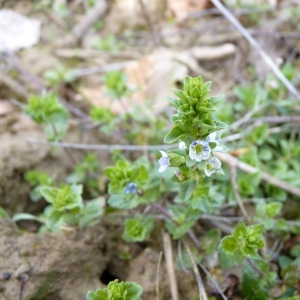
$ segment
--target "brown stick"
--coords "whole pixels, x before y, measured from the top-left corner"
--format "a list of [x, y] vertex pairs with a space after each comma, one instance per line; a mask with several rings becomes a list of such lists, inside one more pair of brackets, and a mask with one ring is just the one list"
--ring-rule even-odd
[[235, 197], [240, 208], [245, 218], [248, 219], [249, 216], [248, 215], [247, 211], [245, 207], [238, 191], [238, 187], [236, 177], [236, 173], [237, 169], [236, 164], [235, 166], [231, 166], [231, 177], [232, 185]]
[[[299, 197], [300, 197], [300, 188], [293, 186], [288, 183], [273, 176], [268, 173], [264, 172], [261, 173], [262, 180], [283, 190], [287, 192], [295, 195]], [[214, 153], [214, 155], [220, 159], [223, 162], [233, 167], [235, 166], [242, 171], [248, 173], [253, 173], [260, 172], [259, 170], [245, 163], [240, 161], [229, 154], [223, 153]]]
[[190, 258], [191, 263], [193, 268], [194, 274], [195, 275], [198, 286], [200, 300], [208, 300], [208, 299], [203, 283], [202, 279], [200, 274], [193, 254], [187, 243], [184, 239], [182, 239], [187, 252]]
[[243, 35], [251, 45], [252, 47], [256, 49], [259, 54], [274, 73], [282, 82], [290, 92], [290, 93], [294, 95], [296, 99], [300, 101], [300, 94], [293, 84], [289, 81], [274, 62], [270, 56], [265, 52], [257, 42], [245, 28], [227, 8], [222, 4], [220, 0], [210, 0], [220, 11]]
[[177, 282], [174, 264], [172, 248], [171, 239], [169, 234], [163, 231], [162, 233], [163, 239], [163, 244], [167, 270], [170, 286], [172, 300], [179, 300], [179, 298]]

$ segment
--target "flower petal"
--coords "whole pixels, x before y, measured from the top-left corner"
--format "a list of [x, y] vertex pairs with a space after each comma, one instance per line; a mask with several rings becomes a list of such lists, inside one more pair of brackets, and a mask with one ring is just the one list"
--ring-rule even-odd
[[210, 161], [211, 164], [215, 170], [219, 169], [220, 168], [222, 164], [220, 160], [216, 157], [213, 157]]
[[179, 149], [181, 150], [185, 150], [187, 148], [185, 143], [182, 141], [180, 142], [179, 143]]
[[164, 172], [168, 167], [168, 165], [161, 165], [158, 171], [159, 172]]
[[214, 133], [209, 134], [206, 139], [207, 142], [216, 142], [217, 144], [216, 137], [216, 132], [212, 132]]
[[209, 170], [205, 168], [204, 171], [206, 175], [206, 176], [210, 177], [215, 171], [214, 169], [210, 170]]
[[168, 157], [167, 153], [163, 151], [159, 150], [163, 158], [164, 157]]

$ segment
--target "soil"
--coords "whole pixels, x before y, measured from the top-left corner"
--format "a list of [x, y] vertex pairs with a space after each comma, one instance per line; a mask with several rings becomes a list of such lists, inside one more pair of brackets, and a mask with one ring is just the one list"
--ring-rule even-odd
[[1, 262], [0, 267], [0, 283], [1, 287], [0, 300], [18, 300], [21, 291], [22, 281], [26, 281], [23, 292], [24, 299], [39, 300], [37, 299], [54, 300], [75, 300], [84, 299], [86, 291], [103, 287], [99, 279], [109, 260], [110, 255], [107, 247], [105, 229], [99, 226], [80, 231], [38, 234], [20, 231], [13, 223], [4, 219], [0, 219], [0, 230], [1, 232], [0, 243]]

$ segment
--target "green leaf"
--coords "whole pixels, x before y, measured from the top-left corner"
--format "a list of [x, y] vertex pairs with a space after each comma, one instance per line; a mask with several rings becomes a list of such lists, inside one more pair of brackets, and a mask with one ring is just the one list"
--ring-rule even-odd
[[105, 204], [105, 199], [101, 197], [94, 199], [85, 204], [80, 213], [79, 227], [84, 227], [88, 225], [94, 225], [98, 224], [103, 213], [103, 208]]
[[213, 105], [215, 105], [219, 102], [224, 99], [224, 98], [223, 94], [222, 96], [214, 96], [210, 98]]
[[15, 214], [12, 218], [12, 220], [16, 222], [16, 221], [25, 220], [30, 220], [37, 221], [43, 223], [45, 223], [43, 222], [45, 221], [40, 218], [31, 214], [25, 213], [17, 213], [19, 214]]
[[169, 96], [165, 97], [167, 98], [168, 102], [176, 108], [180, 107], [179, 106], [178, 100], [173, 98]]
[[127, 197], [126, 197], [122, 194], [112, 194], [108, 200], [108, 204], [113, 207], [121, 209], [132, 209], [136, 207], [144, 202], [142, 198], [136, 195], [127, 195]]
[[175, 223], [168, 219], [165, 219], [166, 228], [175, 240], [181, 238], [195, 223], [195, 221], [191, 220], [184, 223], [180, 225], [175, 224]]
[[264, 125], [259, 126], [253, 130], [251, 134], [252, 140], [252, 141], [258, 145], [262, 145], [266, 137], [267, 132], [269, 127], [267, 124], [262, 124]]
[[91, 291], [88, 292], [86, 296], [86, 300], [106, 300], [108, 299], [107, 290], [108, 289], [97, 289], [95, 292]]
[[81, 198], [82, 190], [82, 185], [75, 185], [71, 186], [67, 185], [63, 185], [63, 186], [59, 188], [49, 187], [45, 187], [41, 188], [41, 193], [46, 200], [48, 202], [53, 204], [55, 210], [61, 211], [65, 211], [67, 209], [69, 210], [74, 208], [79, 207], [82, 205], [82, 196]]
[[190, 168], [194, 166], [196, 163], [197, 165], [197, 161], [191, 159], [189, 155], [186, 157], [186, 165]]
[[164, 139], [164, 142], [167, 144], [171, 144], [175, 142], [185, 133], [179, 126], [175, 126], [168, 132]]
[[228, 255], [223, 249], [221, 245], [220, 244], [218, 251], [218, 259], [223, 268], [231, 268], [241, 263], [243, 259], [243, 258], [237, 251], [236, 255]]
[[239, 190], [242, 195], [253, 195], [257, 189], [259, 185], [261, 180], [261, 176], [260, 173], [254, 173], [250, 174], [243, 174], [239, 176], [238, 181]]
[[9, 217], [5, 210], [1, 207], [0, 208], [0, 217], [8, 218]]
[[113, 281], [112, 281], [108, 284], [107, 288], [101, 289], [97, 289], [96, 292], [89, 291], [86, 296], [86, 300], [119, 300], [117, 299], [124, 300], [140, 300], [143, 292], [143, 290], [141, 286], [134, 282], [120, 282], [119, 284], [117, 279]]
[[282, 203], [280, 202], [271, 202], [267, 204], [266, 209], [266, 216], [270, 218], [272, 218], [276, 216], [278, 214], [279, 214], [282, 208]]
[[267, 206], [266, 202], [262, 200], [263, 201], [259, 201], [256, 205], [256, 215], [261, 218], [265, 216], [266, 216], [266, 212]]
[[220, 241], [221, 237], [221, 231], [218, 229], [209, 229], [205, 234], [200, 240], [200, 244], [201, 246], [204, 250], [206, 254], [206, 255], [210, 255], [214, 253], [217, 249], [217, 247]]
[[154, 227], [154, 219], [149, 217], [144, 217], [138, 216], [134, 218], [127, 218], [125, 221], [125, 225], [124, 232], [122, 236], [123, 239], [128, 242], [141, 242], [147, 239], [150, 235]]
[[295, 257], [300, 257], [300, 244], [295, 245], [297, 246], [293, 246], [290, 252], [291, 255]]
[[247, 227], [246, 227], [244, 222], [240, 221], [236, 226], [233, 231], [232, 236], [237, 240], [238, 240], [240, 236], [246, 236], [247, 232]]
[[185, 202], [189, 200], [194, 190], [198, 183], [198, 180], [189, 180], [184, 182], [180, 184], [179, 185], [179, 196], [182, 201]]
[[221, 242], [221, 246], [224, 252], [228, 255], [233, 255], [238, 249], [238, 245], [236, 241], [233, 237], [229, 236], [225, 237], [224, 237]]
[[53, 227], [59, 227], [59, 224], [60, 226], [62, 220], [63, 212], [55, 210], [53, 210], [50, 215], [48, 221], [48, 225], [50, 228]]

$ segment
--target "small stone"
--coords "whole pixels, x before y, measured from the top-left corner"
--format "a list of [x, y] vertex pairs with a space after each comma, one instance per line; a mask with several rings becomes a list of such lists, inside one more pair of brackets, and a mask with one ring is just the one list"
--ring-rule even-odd
[[6, 271], [2, 273], [2, 278], [5, 280], [9, 280], [11, 278], [12, 274], [11, 272], [7, 271]]
[[21, 279], [23, 274], [28, 273], [30, 272], [32, 268], [31, 266], [27, 264], [24, 264], [20, 266], [16, 271], [14, 275], [15, 275], [15, 278]]

